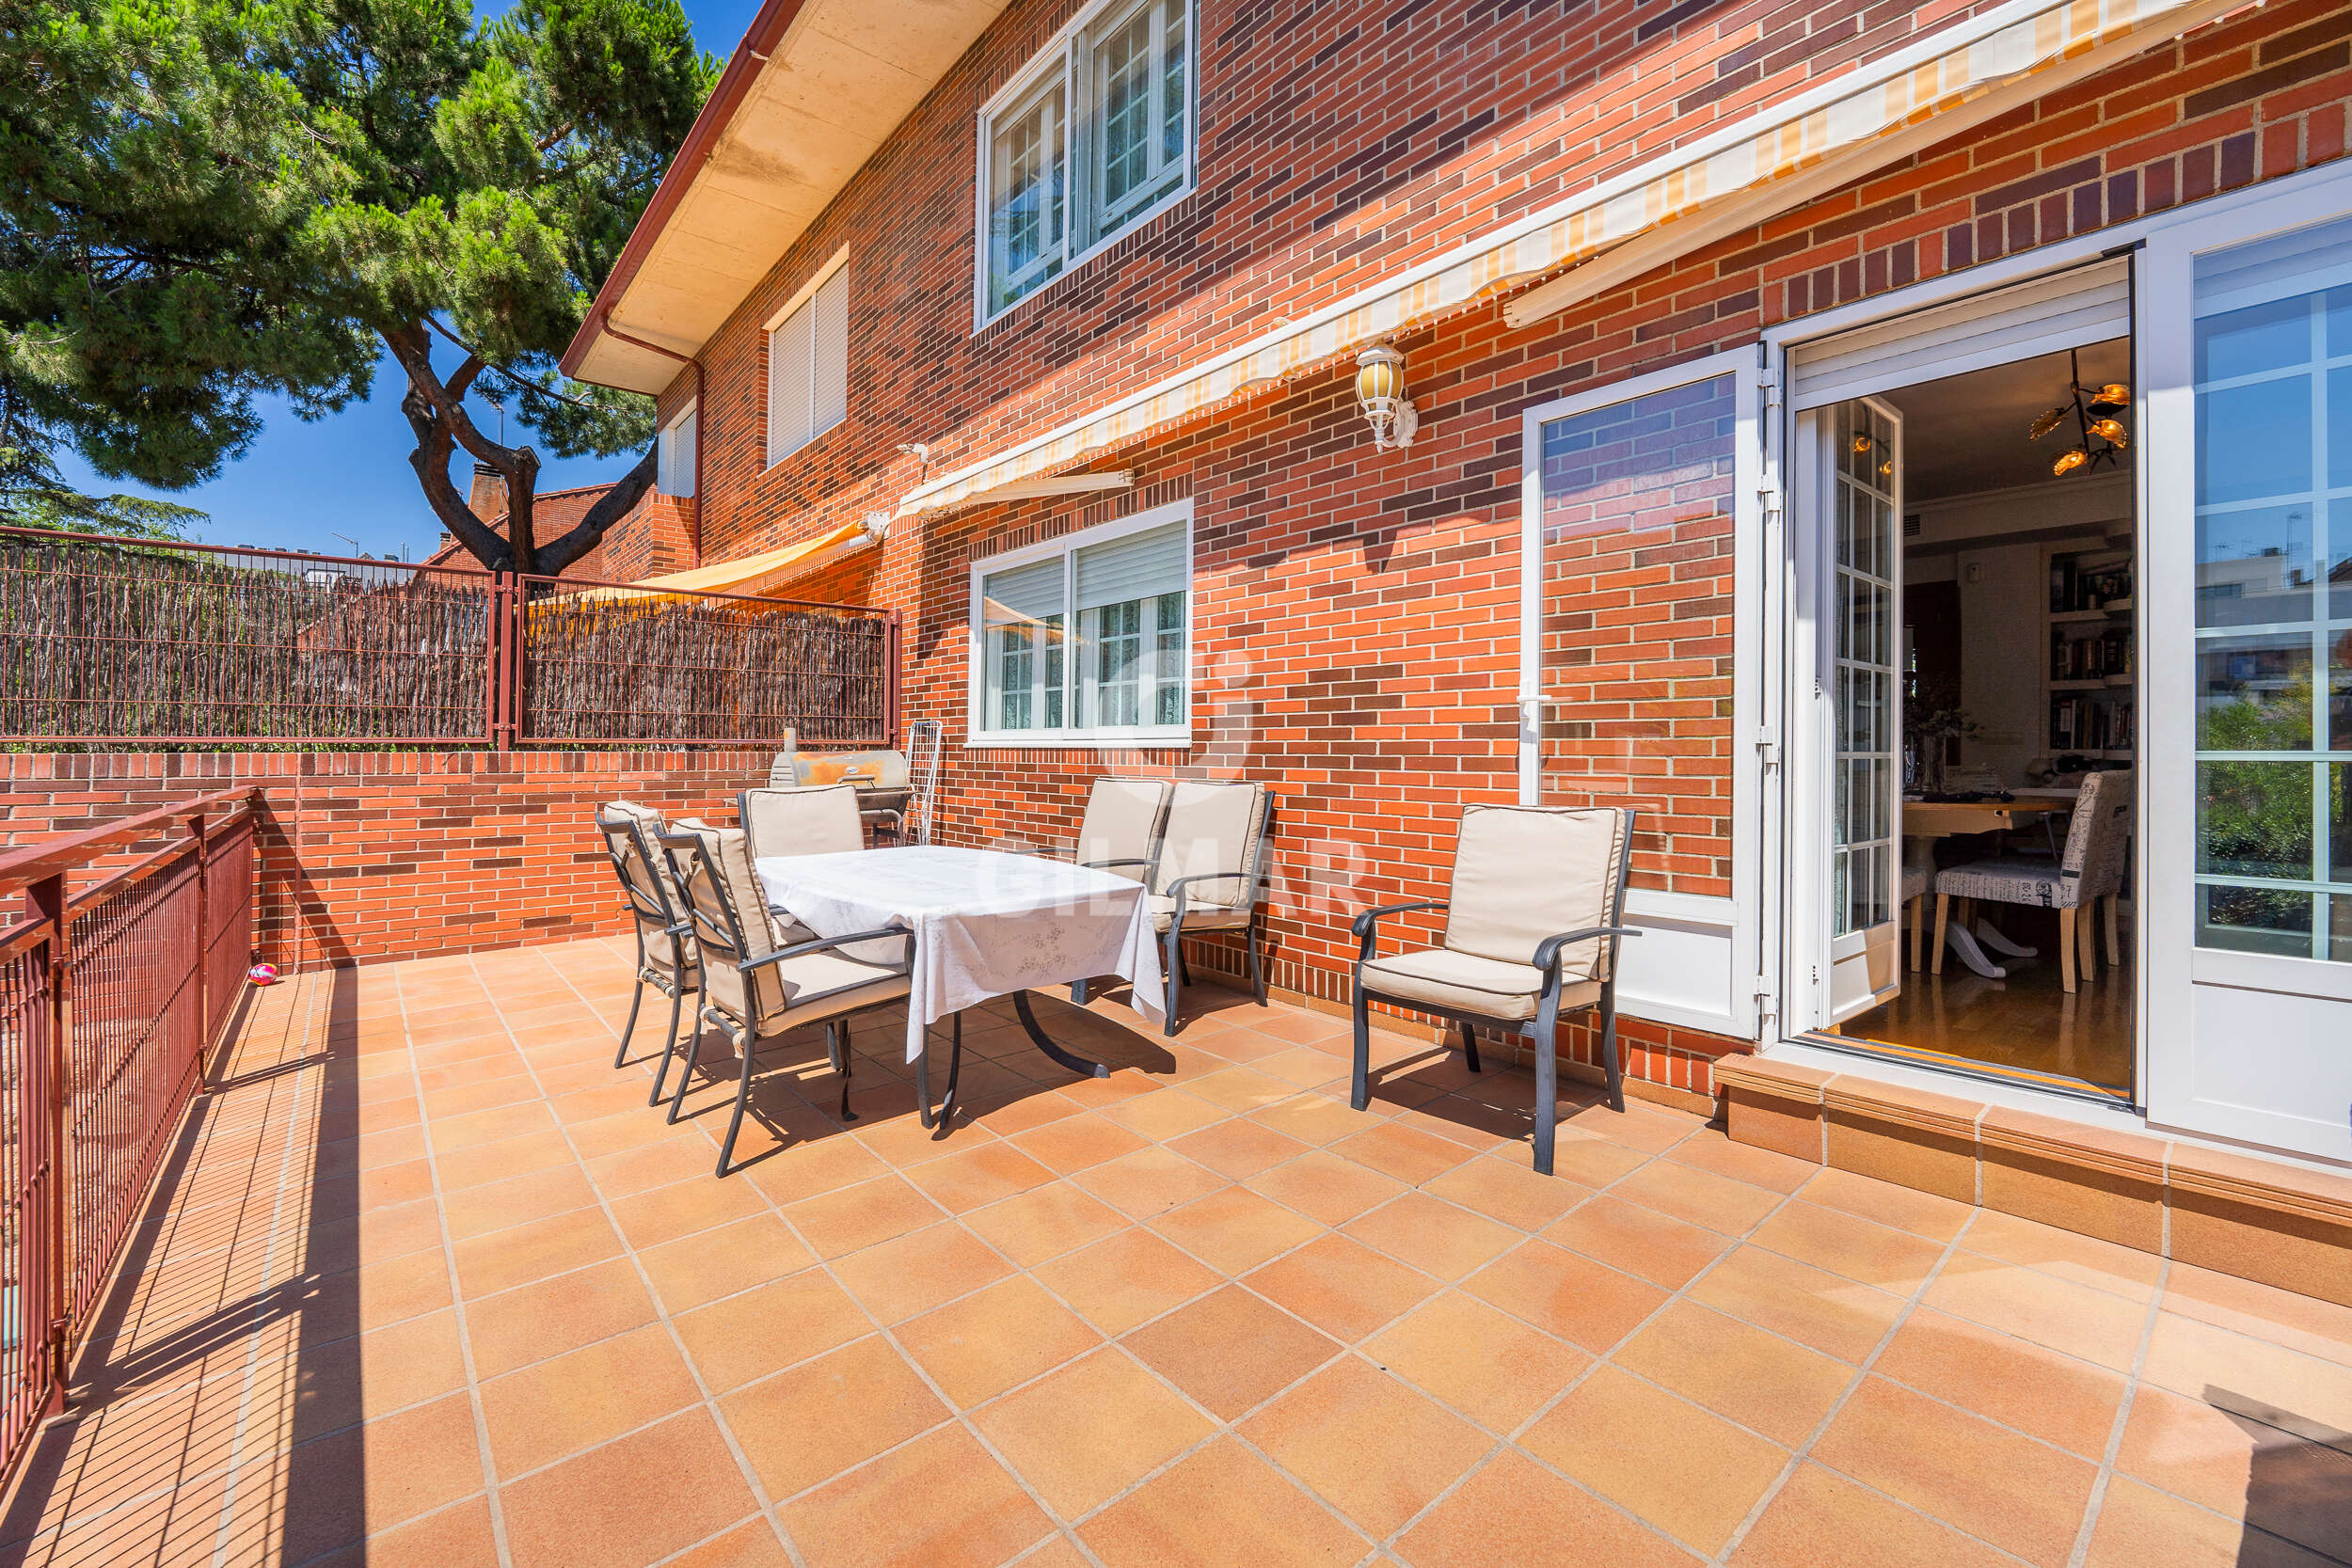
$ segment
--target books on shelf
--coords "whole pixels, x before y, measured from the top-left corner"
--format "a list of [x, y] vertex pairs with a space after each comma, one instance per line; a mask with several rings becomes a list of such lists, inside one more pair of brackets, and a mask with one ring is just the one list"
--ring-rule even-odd
[[2130, 602], [2134, 595], [2134, 564], [2129, 561], [2091, 567], [2079, 566], [2073, 556], [2054, 556], [2050, 564], [2049, 609], [2054, 614], [2103, 610]]

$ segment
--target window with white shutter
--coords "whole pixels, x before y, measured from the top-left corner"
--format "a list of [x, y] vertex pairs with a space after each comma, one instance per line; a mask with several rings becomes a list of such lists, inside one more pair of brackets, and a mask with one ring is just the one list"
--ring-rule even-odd
[[695, 455], [698, 437], [698, 409], [691, 405], [660, 432], [657, 448], [657, 491], [664, 495], [682, 498], [695, 495], [696, 461]]
[[848, 269], [837, 256], [831, 272], [798, 304], [769, 328], [768, 462], [772, 467], [845, 420], [847, 411]]
[[984, 744], [1134, 742], [1182, 744], [1189, 742], [1190, 502], [1184, 502], [975, 565], [973, 572], [973, 741]]

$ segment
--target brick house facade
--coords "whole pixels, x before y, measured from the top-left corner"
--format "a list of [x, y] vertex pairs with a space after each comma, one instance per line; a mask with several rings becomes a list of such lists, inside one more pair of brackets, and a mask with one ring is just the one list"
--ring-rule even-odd
[[[795, 586], [794, 594], [898, 608], [906, 615], [905, 714], [944, 720], [949, 747], [941, 832], [949, 842], [1067, 844], [1091, 777], [1109, 768], [1267, 780], [1280, 804], [1271, 979], [1282, 990], [1336, 1003], [1346, 997], [1351, 914], [1370, 904], [1441, 895], [1461, 808], [1519, 798], [1520, 515], [1526, 412], [1579, 391], [1757, 344], [1768, 330], [2340, 159], [2352, 87], [2352, 12], [2319, 0], [2175, 9], [2135, 33], [2125, 6], [2033, 73], [1933, 102], [1975, 118], [1939, 140], [1924, 108], [1881, 138], [1897, 151], [1826, 184], [1804, 154], [1790, 161], [1790, 198], [1726, 229], [1709, 207], [1644, 232], [1715, 228], [1589, 295], [1515, 325], [1512, 301], [1577, 269], [1554, 265], [1418, 316], [1395, 334], [1422, 425], [1409, 448], [1376, 451], [1355, 400], [1353, 353], [1295, 356], [1280, 374], [1093, 450], [1057, 471], [1125, 469], [1131, 489], [908, 510], [908, 497], [1180, 371], [1296, 324], [1679, 149], [1699, 149], [1891, 57], [1994, 21], [2031, 6], [1681, 3], [1280, 7], [1201, 0], [1195, 13], [1199, 173], [1190, 193], [976, 329], [975, 118], [1083, 8], [1073, 0], [1017, 0], [978, 31], [756, 278], [679, 345], [701, 365], [702, 543], [710, 562], [779, 547], [878, 512], [900, 513], [884, 546]], [[1735, 610], [1735, 522], [1730, 515], [1679, 518], [1662, 533], [1578, 540], [1545, 555], [1542, 800], [1636, 806], [1635, 897], [1744, 897], [1736, 780], [1750, 747], [1735, 715], [1744, 648]], [[968, 747], [973, 562], [1184, 499], [1191, 503], [1190, 748]], [[849, 280], [847, 419], [779, 463], [768, 463], [768, 328], [781, 308], [844, 250]], [[1627, 1070], [1662, 1095], [1711, 1096], [1713, 1061], [1752, 1048], [1758, 1027], [1709, 1029], [1632, 1008]], [[631, 286], [617, 274], [566, 364], [593, 379]], [[663, 366], [662, 418], [684, 407], [697, 378]], [[1592, 1042], [1571, 1028], [1563, 1049], [1589, 1068]], [[790, 6], [764, 41], [788, 45]]]

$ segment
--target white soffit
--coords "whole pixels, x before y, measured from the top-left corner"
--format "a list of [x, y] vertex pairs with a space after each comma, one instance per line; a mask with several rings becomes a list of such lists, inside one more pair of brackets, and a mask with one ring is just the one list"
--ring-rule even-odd
[[[693, 356], [1002, 10], [1004, 0], [806, 0], [768, 58], [608, 316], [612, 329]], [[651, 393], [669, 386], [680, 364], [605, 332], [591, 341], [574, 372], [583, 381]]]
[[2247, 0], [2011, 0], [1680, 148], [1023, 443], [919, 486], [901, 500], [900, 515], [955, 505], [1100, 455], [1567, 267], [1575, 269], [1506, 303], [1505, 317], [1521, 326], [2047, 93], [2175, 34], [2247, 7]]

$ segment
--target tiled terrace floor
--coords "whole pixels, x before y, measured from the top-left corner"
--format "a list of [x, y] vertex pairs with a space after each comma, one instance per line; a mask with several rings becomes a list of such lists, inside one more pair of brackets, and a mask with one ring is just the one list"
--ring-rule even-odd
[[2290, 1564], [2352, 1558], [2352, 1312], [1742, 1147], [1672, 1112], [1572, 1107], [1554, 1180], [1533, 1176], [1519, 1134], [1532, 1080], [1429, 1053], [1366, 1116], [1346, 1110], [1335, 1022], [1208, 990], [1172, 1048], [1115, 1005], [1040, 1009], [1065, 1040], [1128, 1065], [1106, 1082], [1070, 1082], [1001, 1021], [969, 1034], [975, 1120], [934, 1142], [917, 1129], [886, 1024], [863, 1027], [858, 1123], [839, 1130], [816, 1044], [778, 1053], [749, 1170], [712, 1179], [716, 1089], [674, 1131], [644, 1104], [649, 1064], [611, 1067], [626, 965], [617, 944], [581, 944], [329, 974], [262, 993], [198, 1115], [83, 1363], [82, 1413], [46, 1433], [5, 1525], [8, 1563], [566, 1567], [875, 1564]]

